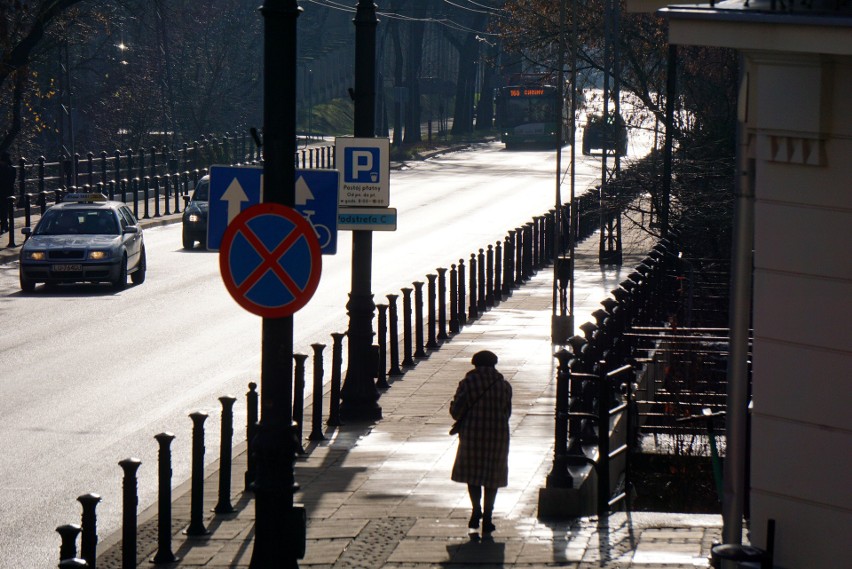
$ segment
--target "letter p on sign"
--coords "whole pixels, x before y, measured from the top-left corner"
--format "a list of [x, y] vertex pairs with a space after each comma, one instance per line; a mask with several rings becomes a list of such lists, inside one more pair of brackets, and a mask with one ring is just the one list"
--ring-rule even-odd
[[374, 184], [379, 181], [380, 168], [379, 149], [375, 148], [345, 148], [345, 156], [344, 175], [345, 182], [354, 183], [365, 183]]

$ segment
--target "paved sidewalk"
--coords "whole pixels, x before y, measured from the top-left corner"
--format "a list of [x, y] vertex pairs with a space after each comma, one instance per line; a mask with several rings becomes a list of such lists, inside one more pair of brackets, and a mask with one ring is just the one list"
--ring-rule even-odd
[[[537, 520], [538, 493], [552, 464], [553, 418], [556, 367], [550, 337], [552, 272], [548, 268], [449, 340], [394, 382], [379, 400], [385, 418], [374, 424], [349, 425], [325, 431], [327, 440], [307, 445], [307, 454], [296, 461], [296, 479], [302, 487], [295, 499], [306, 506], [308, 518], [307, 554], [298, 566], [320, 568], [385, 568], [412, 569], [465, 567], [676, 568], [706, 567], [711, 544], [720, 538], [722, 521], [719, 515], [616, 513], [603, 523], [596, 518]], [[470, 367], [471, 355], [485, 348], [499, 354], [498, 368], [514, 387], [509, 487], [498, 492], [495, 511], [496, 532], [488, 539], [468, 530], [469, 503], [465, 486], [449, 481], [457, 440], [447, 434], [451, 423], [448, 407], [458, 381]], [[255, 509], [251, 494], [241, 492], [246, 457], [244, 444], [235, 450], [232, 481], [235, 514], [213, 515], [218, 483], [216, 464], [209, 469], [205, 485], [205, 524], [211, 534], [202, 538], [188, 538], [182, 534], [190, 519], [189, 484], [174, 489], [172, 550], [181, 561], [160, 566], [187, 568], [248, 568], [251, 557]], [[576, 324], [590, 320], [589, 316], [654, 244], [628, 232], [625, 237], [625, 261], [622, 269], [604, 269], [597, 264], [597, 236], [578, 246], [575, 294]], [[139, 515], [138, 567], [148, 567], [157, 550], [156, 505]], [[121, 568], [120, 534], [100, 541], [99, 569]]]

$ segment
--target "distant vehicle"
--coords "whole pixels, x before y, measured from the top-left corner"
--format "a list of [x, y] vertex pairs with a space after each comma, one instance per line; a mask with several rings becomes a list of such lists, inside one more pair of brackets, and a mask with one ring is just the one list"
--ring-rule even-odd
[[95, 282], [109, 282], [117, 290], [125, 289], [128, 275], [134, 284], [141, 284], [145, 280], [147, 264], [142, 231], [131, 210], [122, 202], [110, 201], [103, 195], [98, 193], [66, 194], [64, 201], [47, 209], [34, 230], [26, 226], [21, 231], [27, 238], [20, 251], [20, 286], [23, 291], [33, 291], [37, 283], [42, 282], [49, 286], [61, 283]]
[[622, 117], [613, 114], [608, 116], [608, 121], [604, 120], [603, 115], [594, 115], [589, 117], [584, 128], [582, 150], [583, 155], [591, 155], [593, 150], [610, 153], [620, 156], [626, 155], [628, 141], [626, 124]]
[[[563, 121], [567, 121], [570, 115], [570, 109], [566, 109], [566, 100], [560, 97], [558, 88], [550, 85], [517, 85], [499, 88], [496, 101], [497, 122], [501, 135], [501, 140], [509, 150], [518, 148], [522, 145], [556, 147], [557, 143], [557, 113], [561, 105], [563, 109]], [[563, 128], [560, 145], [565, 143], [567, 128]]]
[[201, 248], [205, 248], [207, 241], [207, 225], [209, 205], [209, 174], [201, 178], [187, 203], [182, 216], [182, 242], [184, 249], [193, 249], [195, 242], [199, 242]]

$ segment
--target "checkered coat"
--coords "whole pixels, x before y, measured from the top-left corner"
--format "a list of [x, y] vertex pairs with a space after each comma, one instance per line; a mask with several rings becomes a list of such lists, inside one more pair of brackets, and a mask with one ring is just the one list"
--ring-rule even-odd
[[453, 481], [492, 488], [508, 486], [509, 419], [511, 411], [512, 387], [494, 367], [478, 367], [468, 373], [459, 384], [450, 409], [451, 416], [457, 420], [464, 415], [459, 434], [459, 445], [451, 477]]

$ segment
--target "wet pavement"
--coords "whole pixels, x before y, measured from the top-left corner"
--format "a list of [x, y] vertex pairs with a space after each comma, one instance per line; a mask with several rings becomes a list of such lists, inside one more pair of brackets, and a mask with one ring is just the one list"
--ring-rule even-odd
[[[470, 567], [679, 568], [708, 566], [709, 547], [721, 537], [722, 516], [660, 513], [614, 513], [607, 518], [541, 519], [537, 517], [539, 492], [552, 465], [556, 363], [551, 342], [552, 270], [544, 269], [498, 304], [394, 380], [379, 400], [384, 418], [374, 424], [354, 424], [324, 429], [326, 440], [305, 443], [307, 453], [296, 461], [297, 502], [305, 505], [308, 518], [307, 553], [298, 566], [321, 568], [405, 568]], [[469, 369], [473, 353], [486, 348], [499, 355], [498, 369], [514, 385], [509, 487], [499, 490], [494, 511], [496, 531], [488, 537], [467, 529], [470, 508], [465, 485], [449, 481], [458, 440], [447, 433], [452, 422], [447, 409], [458, 382]], [[190, 522], [190, 488], [187, 482], [173, 490], [172, 552], [181, 560], [159, 566], [187, 568], [248, 568], [253, 549], [255, 507], [252, 494], [242, 490], [247, 455], [244, 442], [234, 451], [231, 501], [237, 512], [215, 515], [219, 475], [216, 463], [206, 471], [204, 523], [210, 534], [191, 538], [182, 533]], [[578, 245], [575, 298], [576, 323], [590, 321], [590, 315], [654, 244], [641, 233], [627, 231], [624, 240], [624, 263], [622, 269], [600, 267], [597, 261], [597, 235]], [[149, 567], [158, 550], [156, 505], [139, 514], [138, 567]], [[120, 534], [101, 539], [97, 566], [102, 569], [122, 568]]]

